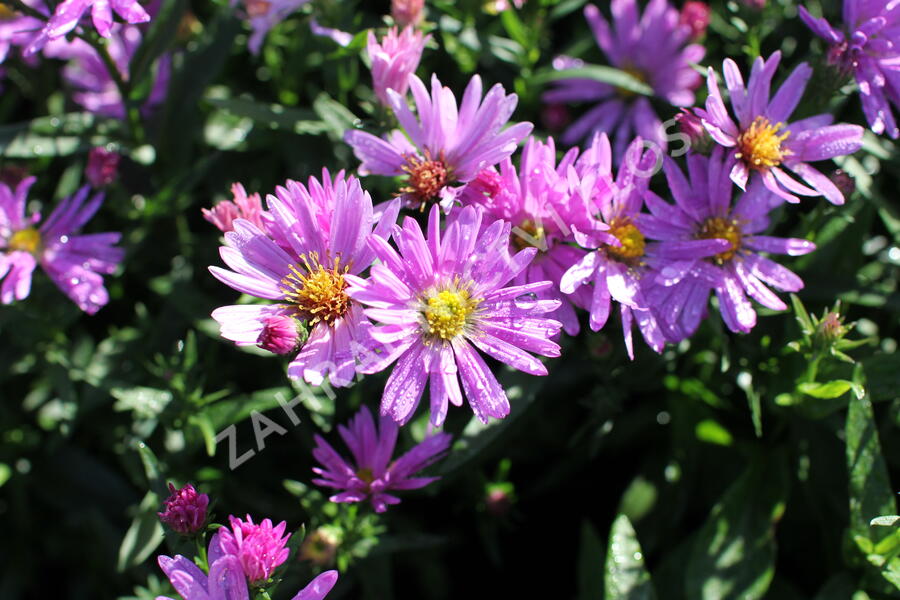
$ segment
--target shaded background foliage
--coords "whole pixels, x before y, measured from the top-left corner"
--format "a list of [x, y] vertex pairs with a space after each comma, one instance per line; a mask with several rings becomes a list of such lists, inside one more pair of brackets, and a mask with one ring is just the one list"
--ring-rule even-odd
[[[277, 404], [296, 395], [280, 360], [222, 341], [208, 313], [235, 298], [205, 270], [218, 262], [219, 233], [199, 215], [236, 181], [265, 194], [285, 180], [357, 165], [340, 136], [347, 126], [380, 127], [386, 117], [373, 101], [366, 67], [359, 57], [363, 33], [347, 49], [308, 33], [308, 15], [351, 33], [383, 25], [389, 2], [315, 2], [271, 32], [259, 58], [246, 52], [246, 30], [225, 2], [166, 0], [146, 42], [150, 58], [169, 48], [175, 55], [168, 100], [138, 133], [117, 122], [79, 113], [66, 98], [54, 60], [35, 69], [13, 62], [0, 104], [2, 166], [23, 166], [40, 178], [32, 196], [47, 206], [78, 187], [89, 147], [113, 143], [127, 158], [90, 230], [122, 230], [127, 254], [121, 273], [108, 279], [111, 301], [94, 319], [84, 316], [40, 276], [28, 301], [0, 308], [0, 515], [5, 525], [0, 551], [0, 598], [148, 598], [171, 591], [155, 564], [155, 554], [193, 551], [155, 524], [167, 481], [192, 482], [213, 497], [216, 518], [246, 513], [339, 533], [337, 598], [568, 597], [678, 600], [752, 598], [831, 600], [898, 597], [900, 535], [895, 528], [869, 526], [870, 518], [896, 512], [894, 493], [900, 454], [900, 361], [897, 356], [900, 223], [896, 200], [898, 161], [893, 143], [868, 135], [864, 150], [840, 163], [855, 179], [856, 191], [843, 208], [816, 199], [784, 211], [776, 231], [816, 241], [817, 252], [788, 262], [807, 282], [798, 299], [818, 316], [837, 300], [864, 344], [850, 351], [855, 365], [824, 357], [812, 379], [808, 368], [820, 341], [796, 315], [765, 312], [751, 335], [732, 335], [715, 319], [707, 319], [695, 336], [658, 356], [642, 345], [628, 362], [616, 326], [564, 341], [563, 358], [549, 361], [551, 375], [543, 379], [499, 372], [514, 404], [509, 419], [483, 427], [466, 410], [450, 411], [445, 428], [460, 440], [448, 459], [432, 469], [444, 478], [377, 518], [365, 507], [331, 505], [309, 484], [313, 433], [329, 435], [362, 404], [376, 405], [385, 377], [371, 376], [332, 399], [319, 390], [305, 394], [295, 427]], [[519, 93], [518, 120], [531, 120], [546, 135], [540, 83], [554, 54], [565, 52], [599, 64], [602, 59], [581, 16], [582, 0], [530, 0], [522, 10], [491, 15], [474, 1], [428, 3], [433, 38], [420, 67], [459, 92], [473, 72]], [[779, 0], [759, 12], [733, 2], [714, 2], [705, 63], [717, 67], [727, 55], [746, 65], [754, 56], [782, 49], [784, 66], [809, 59], [818, 69], [800, 111], [832, 110], [842, 120], [864, 124], [856, 99], [840, 92], [821, 64], [822, 48], [803, 27], [790, 0]], [[225, 444], [214, 444], [214, 434], [236, 423], [239, 454], [254, 447], [253, 410], [261, 411], [288, 431], [265, 438], [265, 448], [232, 473]], [[297, 589], [314, 567], [293, 557], [282, 588]], [[393, 182], [371, 177], [363, 182], [377, 202], [391, 196]], [[424, 414], [400, 434], [405, 445], [425, 434]], [[191, 13], [194, 25], [175, 29]]]

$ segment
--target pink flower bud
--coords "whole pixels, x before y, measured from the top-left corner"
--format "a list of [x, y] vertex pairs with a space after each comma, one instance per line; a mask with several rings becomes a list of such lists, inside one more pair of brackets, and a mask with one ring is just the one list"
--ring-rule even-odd
[[703, 37], [710, 22], [710, 8], [706, 3], [698, 0], [690, 0], [684, 4], [680, 16], [680, 23], [689, 27], [691, 31], [691, 35], [692, 39], [696, 40]]
[[90, 151], [87, 166], [85, 172], [86, 176], [92, 187], [97, 188], [101, 188], [110, 184], [115, 180], [120, 159], [119, 154], [101, 147], [95, 147]]
[[158, 514], [161, 521], [170, 527], [173, 531], [185, 535], [193, 534], [199, 531], [205, 523], [209, 498], [207, 494], [198, 494], [192, 485], [188, 484], [177, 490], [173, 484], [169, 482], [168, 486], [171, 494], [165, 502], [165, 511]]
[[408, 88], [409, 75], [416, 72], [424, 47], [431, 36], [425, 36], [411, 27], [407, 27], [398, 35], [397, 28], [391, 28], [379, 43], [372, 32], [369, 33], [367, 51], [370, 58], [374, 90], [380, 102], [384, 105], [388, 106], [387, 90], [392, 89], [401, 95], [406, 95]]
[[424, 0], [392, 0], [391, 5], [391, 15], [398, 26], [403, 27], [411, 25], [416, 26], [423, 20]]
[[261, 197], [258, 193], [248, 195], [241, 183], [234, 183], [231, 189], [233, 197], [232, 201], [226, 200], [218, 203], [211, 209], [201, 209], [205, 219], [214, 225], [222, 232], [226, 233], [233, 230], [233, 221], [238, 218], [246, 219], [261, 229], [265, 230], [266, 211], [262, 207]]
[[294, 318], [286, 315], [276, 315], [266, 319], [264, 326], [257, 340], [257, 345], [261, 348], [276, 354], [286, 354], [290, 353], [296, 349], [300, 340], [300, 335], [298, 331], [298, 323]]

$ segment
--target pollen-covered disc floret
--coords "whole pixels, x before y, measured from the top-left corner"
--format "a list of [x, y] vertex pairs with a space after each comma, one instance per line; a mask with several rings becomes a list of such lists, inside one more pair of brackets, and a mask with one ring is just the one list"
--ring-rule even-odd
[[750, 169], [763, 170], [780, 165], [790, 151], [783, 147], [783, 143], [790, 137], [790, 131], [781, 131], [784, 127], [783, 123], [772, 124], [765, 116], [758, 116], [745, 131], [738, 136], [736, 144], [737, 150], [735, 157], [742, 160]]
[[[231, 271], [210, 266], [212, 274], [235, 290], [274, 302], [270, 304], [249, 304], [221, 307], [211, 314], [220, 324], [222, 336], [241, 345], [257, 345], [276, 353], [290, 353], [299, 344], [299, 352], [288, 366], [288, 375], [318, 386], [328, 375], [331, 385], [346, 386], [352, 381], [360, 354], [372, 345], [368, 332], [370, 324], [363, 314], [362, 307], [347, 295], [347, 276], [360, 273], [371, 264], [374, 257], [365, 240], [374, 231], [385, 236], [394, 224], [399, 210], [399, 200], [390, 204], [376, 225], [370, 195], [362, 190], [357, 179], [340, 172], [333, 179], [327, 170], [323, 170], [322, 179], [310, 178], [307, 186], [291, 180], [267, 198], [265, 231], [247, 219], [237, 218], [232, 222], [233, 230], [225, 233], [226, 246], [219, 251]], [[297, 320], [305, 323], [308, 336], [304, 341], [293, 324]]]
[[318, 254], [314, 252], [307, 256], [300, 256], [301, 268], [293, 264], [289, 265], [290, 273], [281, 281], [285, 299], [295, 307], [298, 316], [312, 325], [322, 322], [334, 327], [335, 322], [346, 314], [350, 307], [350, 299], [345, 290], [347, 286], [344, 276], [349, 270], [349, 266], [342, 266], [339, 258], [335, 257], [328, 268], [320, 264]]
[[609, 224], [609, 234], [615, 237], [620, 244], [619, 246], [611, 245], [607, 245], [606, 250], [609, 255], [623, 262], [633, 262], [643, 257], [645, 250], [645, 237], [629, 216], [614, 217]]
[[385, 325], [373, 329], [372, 338], [381, 345], [362, 368], [365, 373], [378, 372], [397, 362], [386, 384], [380, 412], [402, 424], [410, 420], [428, 382], [430, 387], [432, 424], [443, 424], [449, 404], [461, 405], [464, 395], [480, 421], [505, 417], [509, 411], [509, 399], [477, 350], [527, 373], [545, 375], [546, 367], [528, 352], [549, 356], [559, 356], [559, 346], [551, 340], [562, 324], [544, 316], [559, 307], [559, 301], [545, 299], [540, 295], [552, 285], [549, 281], [509, 286], [510, 282], [525, 270], [537, 251], [534, 247], [510, 254], [510, 223], [500, 219], [482, 228], [483, 210], [470, 206], [457, 211], [444, 232], [440, 232], [440, 210], [434, 205], [429, 215], [427, 240], [416, 220], [409, 218], [392, 234], [401, 252], [396, 252], [383, 236], [372, 235], [369, 243], [381, 261], [373, 265], [368, 280], [348, 275], [348, 295], [367, 306], [366, 314]]
[[442, 156], [434, 160], [426, 149], [424, 158], [411, 154], [406, 156], [406, 162], [401, 168], [407, 175], [408, 184], [400, 189], [401, 193], [410, 195], [420, 203], [420, 208], [424, 208], [427, 202], [436, 199], [446, 184], [451, 181], [450, 172]]

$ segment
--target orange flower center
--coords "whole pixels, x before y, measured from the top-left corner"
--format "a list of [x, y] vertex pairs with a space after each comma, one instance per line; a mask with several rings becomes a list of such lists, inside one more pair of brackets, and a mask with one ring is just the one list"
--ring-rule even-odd
[[402, 188], [400, 192], [412, 194], [421, 204], [423, 210], [425, 203], [437, 197], [439, 193], [450, 179], [450, 173], [444, 161], [443, 154], [436, 161], [426, 149], [424, 160], [414, 155], [406, 155], [406, 163], [402, 168], [408, 175], [408, 185]]
[[722, 239], [727, 240], [730, 244], [730, 249], [715, 255], [712, 260], [719, 264], [729, 261], [741, 247], [742, 234], [738, 222], [734, 220], [729, 220], [719, 217], [712, 217], [705, 221], [696, 237], [699, 239]]
[[349, 310], [350, 299], [345, 290], [348, 285], [343, 276], [350, 267], [340, 267], [338, 258], [335, 258], [332, 266], [328, 268], [319, 263], [318, 253], [310, 253], [309, 257], [301, 255], [300, 259], [306, 272], [302, 272], [294, 265], [290, 265], [290, 273], [281, 281], [286, 300], [294, 304], [300, 318], [308, 320], [310, 325], [322, 321], [331, 326]]
[[790, 152], [782, 148], [782, 144], [790, 135], [789, 131], [779, 134], [780, 130], [784, 127], [783, 123], [772, 124], [765, 117], [759, 116], [753, 122], [750, 127], [740, 134], [737, 140], [737, 151], [735, 156], [745, 162], [748, 167], [762, 171], [779, 165]]
[[517, 227], [512, 230], [510, 238], [512, 244], [518, 251], [529, 247], [534, 247], [543, 252], [547, 250], [546, 233], [544, 227], [529, 220], [525, 220]]
[[262, 17], [268, 14], [273, 3], [268, 0], [244, 0], [244, 2], [248, 15], [252, 18]]
[[7, 21], [12, 20], [19, 17], [21, 14], [14, 10], [10, 7], [5, 4], [0, 3], [0, 21]]

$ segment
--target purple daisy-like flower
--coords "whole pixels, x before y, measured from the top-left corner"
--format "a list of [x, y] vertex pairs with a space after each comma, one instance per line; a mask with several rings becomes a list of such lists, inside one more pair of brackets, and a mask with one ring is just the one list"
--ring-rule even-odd
[[[670, 329], [678, 335], [691, 331], [699, 321], [698, 304], [704, 307], [710, 290], [716, 291], [723, 320], [731, 331], [748, 333], [756, 324], [756, 313], [748, 297], [773, 310], [786, 310], [786, 305], [768, 286], [793, 293], [804, 286], [799, 276], [760, 253], [784, 254], [794, 256], [806, 254], [814, 250], [816, 245], [806, 239], [780, 238], [759, 234], [769, 226], [770, 193], [760, 186], [743, 194], [732, 204], [733, 187], [729, 179], [729, 161], [723, 157], [724, 149], [718, 146], [709, 158], [694, 154], [688, 154], [688, 178], [671, 159], [665, 163], [666, 176], [675, 202], [673, 207], [648, 190], [645, 196], [651, 215], [644, 218], [642, 224], [647, 235], [666, 243], [683, 244], [690, 241], [717, 239], [727, 241], [727, 248], [711, 256], [673, 263], [659, 273], [664, 285], [675, 286], [680, 284], [669, 297], [659, 299], [667, 305], [667, 310], [657, 311], [660, 318], [674, 326]], [[682, 318], [682, 311], [692, 312]]]
[[376, 373], [397, 362], [386, 384], [380, 411], [402, 424], [410, 420], [428, 382], [430, 386], [431, 422], [438, 427], [443, 423], [450, 403], [461, 406], [464, 393], [476, 416], [483, 422], [508, 415], [510, 407], [507, 395], [475, 348], [528, 374], [547, 375], [546, 367], [528, 352], [559, 357], [560, 347], [550, 339], [558, 333], [562, 324], [543, 315], [558, 309], [560, 302], [535, 297], [553, 286], [549, 281], [506, 287], [526, 269], [538, 249], [530, 247], [509, 256], [510, 224], [500, 219], [482, 230], [483, 211], [475, 207], [464, 207], [441, 235], [440, 212], [435, 204], [429, 214], [427, 239], [416, 221], [408, 216], [392, 235], [401, 252], [392, 249], [383, 236], [373, 235], [368, 242], [381, 262], [372, 266], [369, 279], [348, 276], [350, 297], [368, 306], [366, 315], [385, 325], [373, 329], [372, 338], [383, 346], [372, 352], [361, 372]]
[[[125, 107], [118, 87], [105, 62], [91, 45], [80, 39], [75, 39], [70, 42], [60, 42], [45, 48], [45, 56], [69, 61], [63, 70], [63, 78], [73, 90], [72, 99], [78, 104], [94, 114], [121, 119], [125, 118]], [[135, 26], [117, 24], [112, 27], [107, 48], [122, 77], [127, 80], [129, 64], [142, 40], [141, 28]], [[151, 90], [141, 109], [146, 115], [165, 100], [170, 73], [171, 58], [165, 53], [157, 63], [155, 76]]]
[[[302, 6], [306, 4], [311, 0], [242, 0], [252, 31], [248, 44], [250, 51], [255, 55], [259, 53], [263, 42], [269, 31]], [[236, 4], [238, 0], [232, 0], [232, 5]]]
[[[323, 169], [322, 182], [310, 177], [307, 186], [290, 180], [267, 198], [271, 222], [266, 232], [242, 217], [233, 221], [233, 230], [225, 233], [225, 246], [220, 249], [221, 257], [233, 271], [215, 267], [208, 268], [216, 278], [238, 291], [263, 299], [274, 300], [275, 304], [226, 306], [213, 310], [212, 317], [220, 324], [222, 336], [240, 345], [267, 345], [276, 327], [283, 332], [284, 316], [308, 323], [309, 335], [288, 367], [288, 376], [302, 379], [319, 386], [327, 373], [332, 386], [350, 385], [355, 372], [357, 352], [370, 346], [368, 335], [370, 324], [363, 314], [362, 307], [347, 295], [347, 276], [361, 274], [375, 257], [365, 243], [374, 222], [371, 198], [360, 186], [356, 178], [339, 172], [333, 180], [327, 170]], [[400, 204], [395, 202], [384, 213], [375, 229], [376, 234], [385, 236], [396, 219]], [[279, 336], [268, 349], [281, 353], [284, 336]]]
[[151, 17], [136, 0], [64, 0], [56, 6], [53, 14], [38, 34], [25, 50], [25, 55], [31, 55], [40, 50], [50, 41], [62, 38], [76, 27], [86, 11], [91, 7], [91, 18], [96, 31], [102, 36], [107, 38], [111, 37], [113, 24], [113, 11], [128, 24], [135, 24], [149, 22]]
[[494, 85], [482, 99], [482, 82], [478, 75], [472, 76], [459, 107], [452, 91], [442, 85], [436, 76], [432, 76], [431, 95], [419, 77], [409, 75], [409, 84], [415, 102], [418, 120], [407, 105], [405, 97], [390, 88], [386, 92], [389, 104], [404, 131], [395, 130], [385, 140], [360, 130], [349, 130], [344, 137], [362, 163], [358, 170], [361, 175], [407, 176], [407, 185], [400, 190], [407, 204], [424, 208], [426, 203], [438, 200], [447, 211], [456, 199], [464, 184], [476, 178], [481, 171], [511, 156], [520, 141], [530, 133], [533, 127], [532, 123], [517, 123], [503, 130], [519, 101], [515, 94], [506, 94], [501, 84]]
[[[30, 15], [23, 14], [11, 8], [5, 4], [0, 4], [0, 65], [4, 62], [13, 47], [27, 47], [39, 34], [40, 30], [44, 24], [42, 20]], [[47, 14], [47, 10], [42, 0], [23, 0], [24, 4], [40, 13]]]
[[[677, 107], [691, 106], [694, 101], [694, 91], [703, 81], [690, 64], [701, 61], [705, 53], [703, 46], [691, 43], [692, 31], [688, 25], [681, 23], [679, 11], [664, 0], [651, 0], [641, 15], [636, 0], [613, 0], [611, 4], [613, 27], [605, 20], [596, 5], [585, 6], [584, 13], [599, 46], [611, 64], [647, 84], [653, 91], [653, 95]], [[647, 97], [598, 81], [580, 78], [556, 81], [556, 87], [543, 94], [544, 101], [551, 103], [600, 102], [568, 127], [561, 139], [565, 144], [573, 144], [595, 132], [615, 133], [616, 156], [620, 156], [635, 134], [665, 149], [666, 139], [661, 120], [654, 111]], [[565, 70], [579, 65], [575, 59], [561, 57], [553, 63], [555, 68]]]
[[[476, 205], [482, 207], [488, 220], [502, 219], [511, 223], [510, 252], [533, 245], [538, 251], [533, 261], [512, 281], [514, 286], [550, 280], [554, 285], [544, 293], [544, 297], [560, 301], [560, 308], [547, 316], [561, 321], [567, 334], [576, 335], [580, 329], [574, 306], [584, 304], [585, 298], [580, 303], [559, 291], [560, 279], [565, 271], [584, 256], [584, 251], [569, 244], [573, 240], [573, 227], [585, 232], [595, 227], [590, 206], [570, 191], [569, 172], [578, 153], [577, 149], [570, 150], [557, 165], [555, 143], [551, 137], [545, 143], [533, 137], [528, 139], [522, 152], [519, 170], [507, 158], [501, 163], [499, 173], [492, 168], [481, 173], [460, 196], [463, 205]], [[580, 290], [573, 293], [580, 295], [586, 290]]]
[[397, 440], [398, 426], [390, 417], [381, 416], [377, 429], [371, 413], [367, 407], [362, 407], [349, 423], [349, 427], [339, 426], [339, 432], [353, 456], [353, 464], [349, 463], [340, 455], [319, 435], [315, 436], [316, 445], [312, 455], [324, 466], [312, 468], [319, 478], [313, 480], [314, 484], [344, 490], [329, 499], [334, 502], [362, 502], [368, 498], [374, 510], [380, 513], [387, 510], [388, 505], [398, 504], [401, 499], [388, 492], [423, 488], [440, 477], [414, 477], [418, 472], [435, 462], [446, 452], [452, 440], [450, 434], [438, 433], [427, 437], [409, 451], [391, 462]]
[[[210, 541], [207, 556], [209, 567], [209, 574], [204, 573], [193, 561], [181, 555], [173, 557], [162, 555], [158, 557], [158, 564], [183, 600], [250, 600], [248, 581], [252, 584], [266, 581], [274, 568], [286, 560], [289, 551], [284, 546], [289, 536], [281, 538], [285, 525], [284, 521], [273, 529], [270, 519], [266, 519], [259, 525], [254, 525], [248, 515], [247, 524], [231, 516], [232, 531], [227, 527], [220, 528]], [[332, 589], [338, 578], [337, 570], [325, 571], [315, 578], [302, 590], [294, 596], [292, 600], [322, 600]], [[173, 600], [161, 595], [157, 600]]]
[[103, 200], [103, 193], [98, 193], [88, 200], [89, 189], [86, 185], [73, 195], [60, 202], [48, 218], [38, 227], [40, 213], [25, 217], [26, 196], [37, 178], [29, 177], [19, 182], [14, 190], [0, 182], [0, 301], [5, 304], [26, 298], [30, 292], [33, 271], [38, 264], [64, 293], [83, 311], [93, 315], [109, 301], [108, 293], [103, 284], [102, 274], [111, 274], [123, 259], [124, 251], [114, 246], [120, 239], [120, 233], [75, 234], [95, 215]]
[[643, 194], [647, 189], [650, 176], [654, 171], [655, 153], [645, 152], [643, 140], [638, 138], [629, 146], [617, 176], [612, 178], [611, 151], [608, 139], [605, 134], [595, 137], [591, 146], [578, 161], [578, 169], [583, 178], [577, 182], [579, 195], [589, 200], [596, 208], [596, 212], [605, 226], [586, 231], [575, 230], [575, 239], [584, 247], [592, 250], [570, 266], [561, 279], [560, 287], [563, 292], [570, 293], [590, 284], [592, 289], [584, 306], [590, 311], [589, 325], [595, 332], [604, 327], [610, 315], [613, 301], [619, 304], [625, 345], [630, 358], [634, 358], [632, 328], [635, 321], [648, 345], [657, 352], [661, 352], [666, 340], [648, 298], [648, 288], [655, 280], [655, 271], [670, 262], [684, 257], [709, 256], [728, 247], [719, 240], [697, 240], [665, 245], [649, 242], [643, 224]]
[[386, 91], [391, 88], [403, 97], [407, 93], [409, 85], [409, 75], [414, 73], [419, 64], [425, 45], [430, 39], [430, 35], [425, 36], [412, 27], [406, 27], [399, 35], [395, 26], [389, 30], [379, 43], [373, 32], [369, 32], [367, 47], [367, 52], [370, 59], [374, 91], [381, 104], [390, 105]]
[[[790, 202], [799, 202], [797, 194], [805, 196], [823, 196], [835, 205], [845, 201], [839, 189], [824, 175], [807, 163], [853, 153], [861, 147], [863, 129], [856, 125], [845, 124], [831, 125], [832, 115], [823, 114], [792, 122], [787, 121], [800, 101], [812, 71], [806, 63], [800, 63], [770, 99], [772, 80], [780, 60], [781, 52], [775, 52], [768, 60], [758, 57], [754, 63], [747, 86], [734, 60], [726, 59], [723, 64], [724, 75], [736, 121], [729, 116], [720, 92], [714, 71], [710, 67], [708, 75], [709, 96], [706, 102], [706, 110], [695, 109], [707, 130], [717, 143], [733, 150], [731, 154], [730, 177], [739, 188], [745, 189], [752, 172], [758, 173], [758, 178], [766, 188], [779, 197]], [[790, 176], [782, 167], [791, 171], [805, 183]]]
[[900, 133], [890, 105], [900, 108], [900, 5], [895, 2], [872, 2], [856, 0], [844, 0], [843, 7], [844, 30], [833, 27], [823, 18], [814, 18], [804, 6], [799, 6], [799, 16], [814, 33], [829, 43], [828, 61], [847, 74], [852, 74], [856, 79], [861, 97], [863, 110], [870, 126], [875, 133], [885, 133], [896, 140]]

